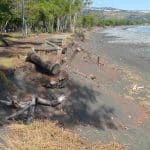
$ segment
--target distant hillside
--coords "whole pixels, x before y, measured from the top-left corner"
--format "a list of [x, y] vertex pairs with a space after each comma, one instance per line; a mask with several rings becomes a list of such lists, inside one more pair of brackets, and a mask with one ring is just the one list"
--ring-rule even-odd
[[136, 20], [136, 21], [138, 20], [139, 21], [150, 22], [150, 10], [124, 10], [108, 7], [102, 7], [100, 8], [96, 7], [92, 7], [90, 8], [86, 8], [84, 11], [85, 14], [90, 12], [93, 13], [101, 18], [108, 19], [112, 18], [121, 19]]

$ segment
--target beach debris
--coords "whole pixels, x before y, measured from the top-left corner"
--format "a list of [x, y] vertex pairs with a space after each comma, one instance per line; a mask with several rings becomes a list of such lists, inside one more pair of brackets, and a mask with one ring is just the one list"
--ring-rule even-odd
[[132, 89], [134, 92], [137, 88], [137, 85], [136, 83]]
[[100, 64], [100, 56], [97, 56], [97, 64]]
[[46, 43], [49, 45], [53, 44], [52, 43], [56, 46], [57, 45], [58, 46], [62, 46], [63, 42], [63, 39], [65, 38], [48, 38], [47, 40], [46, 38]]
[[75, 49], [72, 54], [68, 60], [68, 62], [66, 62], [70, 64], [79, 52], [80, 49]]
[[90, 78], [93, 80], [97, 79], [96, 78], [96, 76], [92, 74], [91, 73]]
[[60, 71], [60, 64], [56, 63], [53, 63], [49, 61], [48, 62], [44, 62], [40, 57], [40, 55], [39, 57], [36, 53], [32, 52], [29, 52], [27, 55], [26, 61], [28, 61], [36, 65], [36, 67], [38, 67], [44, 71], [45, 72], [49, 74], [51, 74], [55, 75], [59, 73]]
[[84, 31], [79, 31], [75, 33], [75, 35], [78, 39], [79, 38], [80, 41], [84, 42], [86, 40], [85, 36]]
[[77, 52], [81, 52], [83, 50], [79, 47], [77, 47], [76, 50]]
[[104, 63], [100, 62], [100, 56], [97, 56], [97, 64], [103, 66], [104, 66]]
[[49, 88], [62, 88], [66, 86], [64, 85], [66, 85], [69, 78], [68, 74], [65, 70], [61, 70], [59, 73], [59, 74], [56, 75], [51, 77], [52, 76], [48, 77], [50, 76], [46, 76], [44, 77], [43, 75], [43, 80], [45, 80], [44, 84], [43, 85], [44, 87]]
[[128, 117], [130, 120], [132, 118], [130, 114]]
[[137, 91], [141, 89], [144, 89], [144, 86], [138, 86], [136, 83], [132, 89], [133, 91]]
[[20, 102], [20, 104], [18, 99], [16, 102], [16, 98], [11, 100], [11, 101], [0, 100], [0, 104], [1, 103], [13, 108], [16, 108], [17, 111], [11, 115], [5, 118], [5, 121], [16, 118], [17, 117], [20, 115], [25, 114], [23, 113], [27, 111], [27, 122], [30, 123], [33, 121], [35, 113], [35, 109], [37, 105], [41, 105], [55, 107], [62, 103], [66, 98], [65, 95], [61, 95], [56, 98], [58, 99], [51, 100], [47, 100], [34, 95], [33, 94], [32, 99], [30, 102]]

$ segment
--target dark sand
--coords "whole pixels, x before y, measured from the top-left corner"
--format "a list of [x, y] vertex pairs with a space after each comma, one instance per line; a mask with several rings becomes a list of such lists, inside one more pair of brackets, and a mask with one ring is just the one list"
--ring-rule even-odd
[[[106, 36], [106, 33], [102, 33], [104, 29], [97, 29], [87, 33], [88, 39], [84, 42], [77, 41], [85, 51], [83, 52], [79, 52], [72, 61], [71, 66], [67, 69], [70, 74], [70, 84], [67, 88], [59, 90], [61, 92], [64, 90], [67, 94], [68, 90], [70, 94], [67, 101], [64, 104], [64, 114], [59, 113], [54, 115], [51, 119], [60, 121], [65, 127], [70, 128], [81, 135], [82, 137], [86, 138], [89, 143], [99, 141], [108, 143], [114, 138], [122, 144], [127, 145], [129, 150], [150, 150], [150, 110], [149, 106], [150, 92], [150, 81], [149, 77], [150, 73], [149, 62], [149, 45], [145, 43], [136, 43], [135, 40], [128, 42], [121, 43], [120, 41], [115, 43], [109, 42], [117, 39], [114, 34]], [[100, 65], [96, 64], [97, 56], [100, 56]], [[95, 76], [97, 79], [92, 80], [90, 76]], [[119, 34], [120, 29], [119, 27], [118, 34]], [[110, 28], [105, 30], [111, 30]], [[71, 53], [71, 50], [67, 52]]]
[[[72, 78], [73, 77], [77, 86], [72, 89], [73, 94], [66, 108], [68, 110], [70, 118], [65, 120], [69, 122], [74, 121], [71, 125], [80, 135], [84, 137], [90, 142], [100, 141], [108, 143], [114, 137], [122, 144], [126, 144], [130, 150], [150, 150], [150, 119], [149, 121], [150, 113], [149, 105], [150, 101], [150, 81], [149, 74], [150, 76], [149, 60], [148, 56], [145, 51], [149, 52], [148, 50], [150, 46], [144, 43], [121, 42], [109, 43], [109, 41], [113, 41], [117, 38], [113, 36], [106, 36], [102, 29], [97, 29], [93, 31], [88, 33], [88, 39], [84, 42], [80, 42], [80, 45], [85, 49], [94, 54], [93, 58], [87, 57], [86, 52], [80, 52], [74, 59], [72, 63], [72, 70], [73, 67], [78, 69], [78, 71], [90, 76], [91, 74], [96, 76], [96, 80], [87, 79], [80, 74], [72, 74]], [[101, 64], [97, 66], [94, 62], [94, 57], [99, 56]], [[75, 119], [79, 121], [79, 123], [74, 122]]]

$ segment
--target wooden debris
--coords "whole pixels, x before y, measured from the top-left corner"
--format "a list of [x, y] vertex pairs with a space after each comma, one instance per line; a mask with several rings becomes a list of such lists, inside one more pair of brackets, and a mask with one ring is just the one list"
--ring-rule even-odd
[[[24, 102], [24, 104], [17, 103], [18, 105], [17, 110], [19, 107], [19, 111], [17, 111], [11, 115], [5, 118], [6, 121], [17, 117], [18, 116], [22, 114], [26, 111], [28, 112], [27, 115], [27, 121], [28, 123], [32, 122], [32, 121], [34, 118], [35, 110], [37, 105], [41, 105], [55, 107], [61, 103], [61, 102], [65, 100], [66, 97], [64, 95], [60, 95], [62, 96], [58, 97], [58, 99], [50, 101], [51, 100], [47, 100], [39, 97], [34, 96], [32, 97], [32, 101], [30, 102]], [[6, 102], [2, 100], [0, 100], [0, 102], [7, 105], [7, 106], [14, 107], [14, 103], [13, 101], [15, 100], [9, 101], [11, 102]]]
[[44, 71], [49, 74], [51, 74], [55, 75], [59, 73], [60, 71], [60, 64], [57, 63], [53, 64], [53, 63], [49, 61], [50, 62], [45, 62], [40, 58], [41, 57], [37, 55], [33, 52], [31, 52], [27, 54], [27, 56], [26, 60], [34, 64], [38, 67], [39, 67]]
[[97, 60], [97, 64], [100, 64], [100, 57], [98, 55]]
[[76, 37], [80, 39], [83, 43], [84, 42], [86, 38], [85, 39], [85, 35], [83, 31], [78, 31], [80, 32], [76, 32]]
[[68, 60], [69, 65], [70, 64], [76, 56], [81, 50], [82, 49], [78, 48], [74, 50], [72, 54]]
[[96, 78], [96, 76], [94, 75], [90, 75], [90, 78], [93, 80], [97, 79]]
[[49, 38], [45, 41], [52, 43], [53, 43], [59, 46], [62, 46], [63, 39], [61, 37], [60, 39], [56, 38]]
[[61, 49], [60, 48], [50, 47], [36, 47], [35, 46], [34, 51], [39, 52], [44, 52], [49, 53], [53, 51], [57, 51]]
[[62, 50], [62, 48], [54, 43], [46, 40], [46, 44], [53, 47], [54, 48], [60, 50]]
[[45, 79], [45, 82], [43, 86], [47, 88], [61, 88], [65, 87], [65, 86], [67, 83], [69, 77], [67, 72], [63, 70], [61, 70], [58, 75], [56, 75], [52, 77], [45, 77], [46, 81]]
[[77, 52], [81, 52], [83, 50], [79, 47], [77, 47], [76, 50]]
[[15, 100], [9, 101], [4, 100], [0, 100], [0, 104], [1, 103], [7, 106], [14, 108], [21, 108], [21, 106], [17, 104], [19, 103]]

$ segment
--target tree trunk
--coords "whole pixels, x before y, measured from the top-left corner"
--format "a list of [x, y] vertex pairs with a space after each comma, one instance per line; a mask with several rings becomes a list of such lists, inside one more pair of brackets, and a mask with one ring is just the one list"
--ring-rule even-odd
[[33, 52], [31, 53], [32, 52], [28, 53], [27, 58], [26, 60], [34, 64], [46, 73], [48, 74], [52, 74], [55, 75], [59, 73], [60, 71], [60, 64], [56, 63], [54, 64], [50, 62], [45, 62], [37, 55]]
[[59, 33], [60, 29], [60, 18], [58, 16], [57, 21], [57, 30]]

